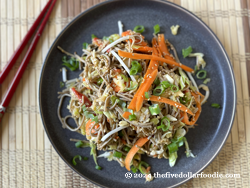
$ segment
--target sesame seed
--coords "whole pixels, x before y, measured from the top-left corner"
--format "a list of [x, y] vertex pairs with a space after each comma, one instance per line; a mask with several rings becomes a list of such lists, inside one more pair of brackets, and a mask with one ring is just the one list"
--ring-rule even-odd
[[187, 112], [187, 109], [184, 111]]

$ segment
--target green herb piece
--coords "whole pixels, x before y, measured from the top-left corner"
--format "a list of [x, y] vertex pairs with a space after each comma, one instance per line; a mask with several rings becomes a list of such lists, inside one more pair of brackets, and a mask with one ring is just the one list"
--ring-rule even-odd
[[[196, 76], [198, 79], [205, 79], [207, 75], [207, 71], [204, 70], [201, 70], [198, 72], [197, 73]], [[203, 75], [202, 74], [203, 74]], [[202, 75], [202, 76], [201, 76]]]
[[131, 114], [130, 116], [129, 114], [129, 121], [137, 120], [136, 119], [136, 115], [135, 114]]
[[178, 145], [174, 142], [172, 143], [167, 146], [169, 151], [169, 153], [174, 153], [172, 152], [178, 151]]
[[134, 174], [135, 173], [139, 170], [135, 167], [133, 166], [132, 165], [131, 170]]
[[102, 166], [101, 168], [98, 164], [97, 166], [96, 164], [95, 169], [100, 170], [102, 170]]
[[97, 85], [99, 86], [103, 83], [103, 79], [101, 78], [100, 77], [97, 81]]
[[217, 103], [213, 103], [211, 106], [214, 108], [218, 108], [218, 109], [222, 107], [218, 104]]
[[117, 151], [114, 151], [113, 156], [114, 157], [121, 158], [122, 157], [122, 153]]
[[143, 25], [137, 25], [136, 27], [135, 25], [134, 31], [137, 33], [141, 33], [145, 31], [145, 29]]
[[83, 49], [87, 49], [89, 44], [87, 43], [83, 43]]
[[156, 34], [160, 32], [160, 28], [159, 24], [158, 24], [154, 26], [154, 33]]
[[127, 152], [128, 152], [131, 148], [127, 146], [126, 146], [122, 149]]
[[64, 87], [65, 85], [61, 80], [60, 83], [60, 88]]
[[77, 164], [75, 160], [78, 159], [79, 159], [81, 162], [82, 158], [80, 155], [76, 155], [73, 159], [72, 161], [73, 165], [77, 166], [75, 165]]
[[91, 35], [91, 39], [97, 38], [97, 36], [93, 34]]
[[179, 87], [175, 85], [172, 85], [171, 87], [171, 91], [176, 92], [180, 91], [179, 90]]
[[153, 95], [158, 96], [160, 96], [165, 90], [165, 88], [161, 85], [157, 86], [153, 91]]
[[[142, 160], [139, 164], [139, 167], [138, 167], [140, 171], [142, 174], [146, 174], [146, 173], [145, 169], [146, 170], [145, 168], [149, 167], [149, 164], [143, 161]], [[143, 167], [144, 167], [144, 168], [143, 169]]]
[[64, 55], [62, 59], [63, 63], [62, 65], [66, 66], [68, 68], [72, 71], [74, 71], [79, 68], [79, 61], [72, 57], [68, 60], [67, 59], [66, 55], [65, 57]]
[[150, 97], [148, 92], [145, 92], [145, 98], [147, 99], [151, 98]]
[[187, 47], [186, 49], [182, 49], [182, 54], [185, 59], [193, 50], [191, 46]]
[[160, 113], [160, 109], [158, 104], [154, 104], [150, 106], [149, 109], [151, 114], [154, 115], [158, 115]]

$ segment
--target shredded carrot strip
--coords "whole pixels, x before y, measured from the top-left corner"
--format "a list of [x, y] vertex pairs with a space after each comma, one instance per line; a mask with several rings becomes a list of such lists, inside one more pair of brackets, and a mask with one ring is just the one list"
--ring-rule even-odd
[[191, 110], [186, 107], [186, 106], [182, 104], [166, 98], [152, 95], [149, 99], [150, 101], [159, 102], [166, 103], [170, 105], [174, 106], [182, 111], [186, 112], [192, 115], [194, 115], [191, 111]]
[[146, 137], [142, 138], [139, 138], [135, 143], [131, 149], [129, 151], [125, 159], [125, 166], [128, 171], [130, 171], [130, 166], [131, 162], [133, 159], [134, 155], [138, 152], [139, 148], [136, 146], [142, 147], [149, 139]]
[[142, 52], [148, 53], [153, 52], [153, 48], [146, 46], [140, 46], [139, 48], [135, 47], [133, 47], [133, 50], [137, 51]]
[[131, 116], [131, 113], [129, 112], [124, 112], [122, 116], [126, 119], [130, 118], [129, 117], [130, 114]]
[[191, 68], [182, 64], [176, 62], [172, 60], [163, 58], [153, 55], [147, 55], [143, 54], [131, 53], [119, 50], [118, 51], [119, 56], [135, 59], [149, 59], [158, 61], [163, 62], [164, 62], [171, 65], [180, 67], [184, 70], [189, 71], [187, 72], [192, 72], [195, 71]]
[[167, 47], [165, 43], [165, 41], [164, 34], [158, 34], [158, 41], [159, 47], [162, 53], [164, 58], [169, 59], [175, 61], [173, 57], [171, 57]]
[[136, 111], [138, 112], [141, 108], [143, 104], [144, 98], [145, 100], [145, 92], [147, 92], [150, 88], [157, 76], [158, 72], [158, 70], [156, 69], [150, 74], [148, 74], [148, 78], [141, 84], [142, 86], [142, 87], [139, 92], [138, 94], [136, 106]]
[[[93, 121], [93, 123], [91, 119], [86, 123], [85, 130], [87, 135], [91, 135], [89, 134], [90, 128], [97, 122]], [[98, 123], [95, 127], [96, 130], [100, 125]], [[91, 132], [92, 133], [96, 132], [92, 129]], [[96, 133], [95, 133], [96, 135], [98, 134]]]
[[194, 125], [198, 119], [200, 115], [201, 111], [201, 103], [199, 102], [198, 95], [193, 92], [190, 93], [195, 97], [196, 105], [198, 109], [198, 110], [191, 121], [190, 122], [188, 116], [186, 112], [182, 113], [182, 114], [184, 118], [183, 117], [183, 122], [188, 125]]

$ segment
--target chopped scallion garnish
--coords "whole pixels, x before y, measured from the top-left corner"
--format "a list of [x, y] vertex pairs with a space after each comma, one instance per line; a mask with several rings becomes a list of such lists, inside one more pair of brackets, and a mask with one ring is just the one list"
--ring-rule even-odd
[[98, 165], [97, 165], [94, 167], [98, 170], [103, 170], [101, 169], [103, 168]]
[[158, 96], [160, 96], [165, 90], [165, 88], [161, 85], [157, 86], [153, 91], [153, 95]]
[[156, 34], [160, 32], [160, 28], [159, 24], [158, 24], [154, 26], [154, 33]]
[[127, 152], [128, 152], [131, 148], [127, 146], [126, 146], [122, 149]]
[[179, 87], [175, 85], [172, 85], [171, 87], [171, 91], [176, 92], [180, 91], [179, 90]]
[[83, 43], [83, 49], [87, 49], [88, 47], [88, 43]]
[[100, 78], [97, 80], [97, 85], [100, 86], [102, 84], [103, 80], [104, 79]]
[[188, 56], [192, 51], [192, 47], [190, 46], [185, 49], [182, 49], [182, 54], [184, 58]]
[[91, 39], [97, 38], [97, 36], [93, 34], [91, 35]]
[[140, 33], [144, 32], [145, 29], [143, 25], [137, 25], [134, 29], [134, 30], [136, 33]]
[[206, 84], [212, 80], [210, 78], [206, 78], [203, 83]]
[[81, 141], [79, 141], [75, 143], [75, 145], [77, 148], [81, 148], [79, 147], [83, 146], [83, 142]]
[[213, 103], [211, 106], [214, 108], [220, 108], [222, 107], [218, 104], [217, 103]]
[[158, 128], [156, 129], [160, 129], [160, 128], [165, 132], [166, 130], [167, 132], [170, 127], [170, 121], [167, 117], [163, 117], [161, 121], [161, 125], [156, 127]]
[[151, 98], [150, 97], [148, 92], [145, 92], [145, 98], [147, 99]]
[[76, 155], [73, 159], [72, 161], [73, 165], [77, 166], [75, 165], [77, 164], [75, 160], [78, 158], [81, 162], [82, 158], [80, 155]]
[[[196, 76], [198, 79], [205, 79], [207, 75], [207, 71], [204, 70], [201, 70], [198, 72], [197, 73]], [[202, 74], [203, 74], [203, 75]], [[202, 76], [201, 76], [202, 75]]]
[[60, 88], [64, 87], [65, 85], [61, 80], [60, 83]]
[[151, 114], [154, 115], [158, 115], [160, 113], [160, 109], [158, 104], [154, 104], [150, 106], [149, 109]]
[[139, 62], [138, 64], [138, 61], [132, 61], [132, 66], [130, 71], [130, 75], [134, 75], [141, 72], [142, 70], [142, 68]]
[[113, 156], [114, 157], [121, 158], [122, 157], [122, 153], [117, 151], [114, 151]]
[[174, 153], [172, 152], [178, 151], [178, 147], [177, 143], [174, 142], [172, 143], [167, 146], [169, 151], [169, 153]]
[[[145, 169], [146, 171], [145, 166], [146, 168], [149, 167], [149, 164], [143, 161], [142, 160], [139, 164], [139, 167], [138, 167], [140, 171], [142, 174], [146, 174]], [[143, 167], [144, 167], [144, 168], [143, 169]]]
[[129, 114], [129, 121], [137, 120], [136, 119], [136, 115], [135, 114], [131, 114], [130, 116]]

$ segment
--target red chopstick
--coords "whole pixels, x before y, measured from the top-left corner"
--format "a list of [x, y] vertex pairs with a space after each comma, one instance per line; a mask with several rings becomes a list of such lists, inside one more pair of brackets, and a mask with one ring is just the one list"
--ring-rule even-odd
[[[4, 70], [2, 71], [0, 79], [0, 83], [3, 83], [2, 82], [14, 64], [20, 54], [31, 37], [44, 15], [46, 13], [46, 14], [43, 20], [34, 37], [31, 44], [28, 49], [23, 60], [22, 61], [20, 66], [12, 81], [11, 85], [6, 93], [4, 98], [0, 106], [0, 122], [2, 118], [8, 105], [20, 81], [25, 69], [26, 68], [33, 53], [42, 33], [48, 19], [56, 2], [56, 0], [50, 0], [42, 11], [25, 37], [13, 56], [11, 58]], [[48, 10], [47, 14], [46, 12]]]

